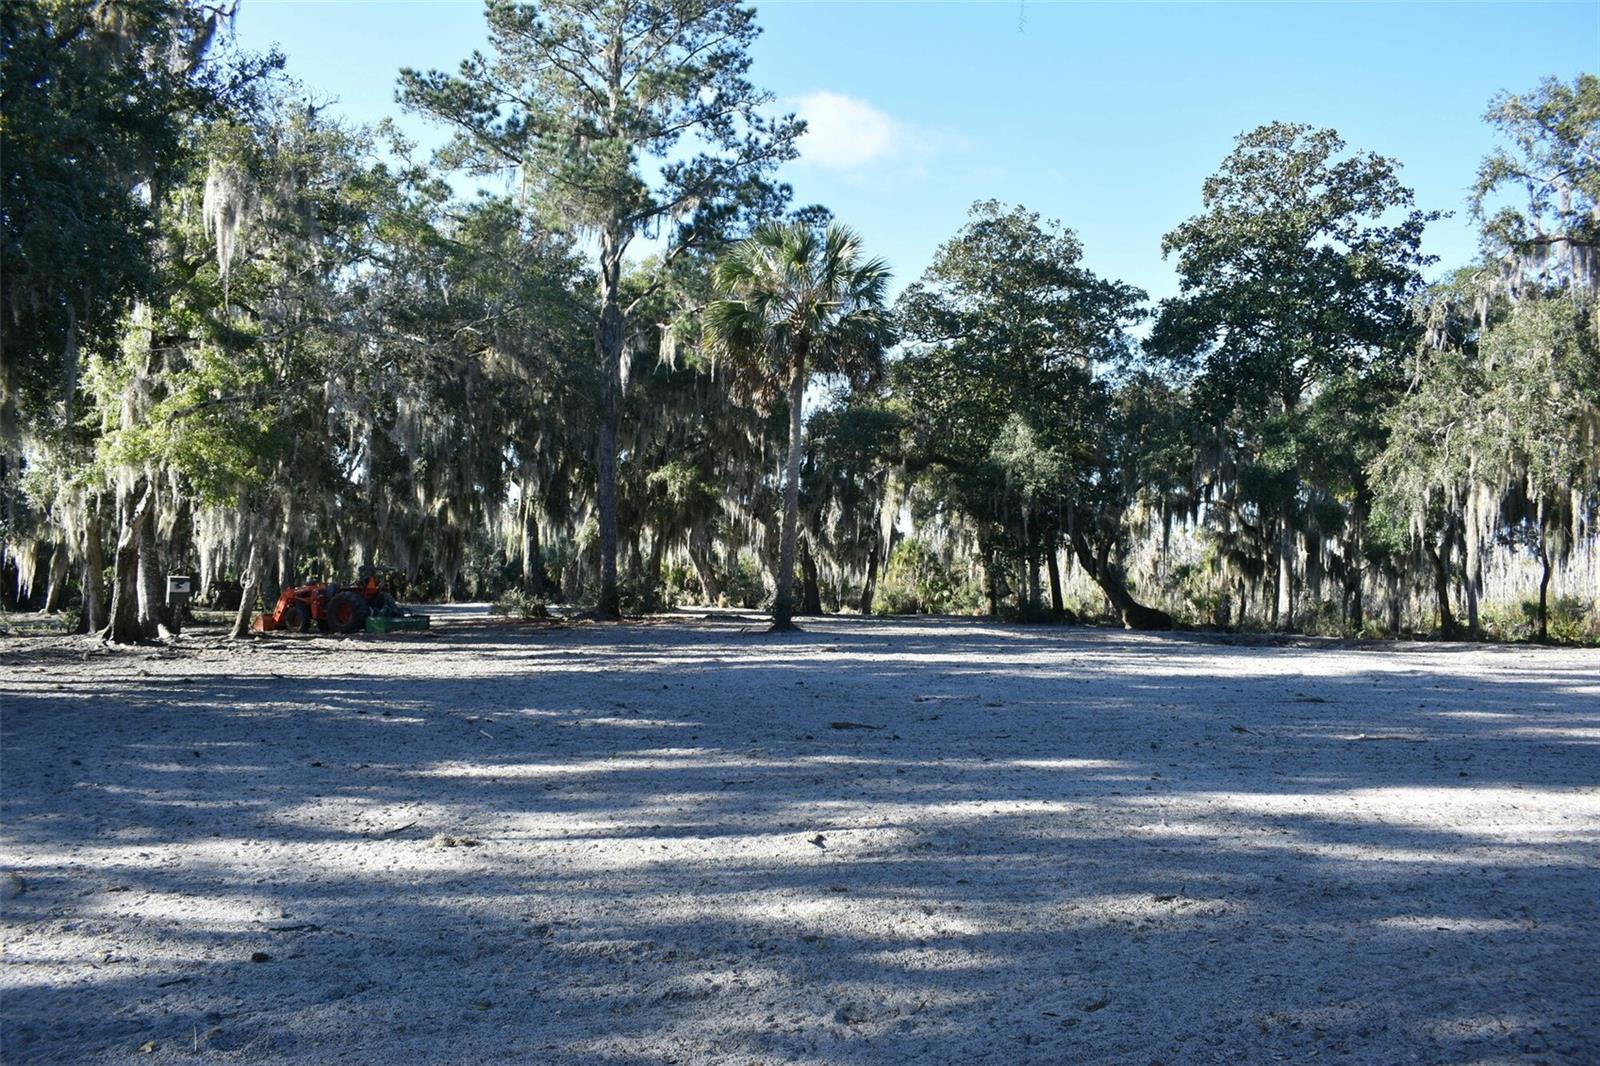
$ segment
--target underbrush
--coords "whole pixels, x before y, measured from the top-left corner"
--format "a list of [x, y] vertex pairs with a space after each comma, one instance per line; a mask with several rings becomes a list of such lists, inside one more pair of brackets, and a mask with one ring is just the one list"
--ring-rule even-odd
[[[1549, 601], [1547, 616], [1548, 640], [1552, 643], [1574, 645], [1600, 645], [1600, 606], [1575, 597], [1560, 597]], [[1485, 608], [1480, 614], [1480, 626], [1488, 639], [1515, 642], [1536, 640], [1538, 632], [1538, 602], [1530, 599], [1513, 606], [1499, 605]]]
[[542, 620], [550, 617], [545, 600], [517, 589], [511, 589], [502, 593], [492, 605], [492, 613], [525, 621]]
[[874, 596], [873, 613], [881, 615], [934, 614], [972, 615], [987, 611], [987, 600], [981, 584], [951, 566], [931, 547], [917, 538], [908, 538], [895, 545]]
[[0, 612], [0, 630], [12, 636], [52, 636], [76, 633], [79, 621], [79, 610], [75, 607], [53, 614], [46, 614], [42, 612]]
[[718, 606], [733, 606], [751, 609], [762, 607], [767, 600], [767, 591], [761, 565], [755, 554], [747, 550], [739, 553], [734, 566], [724, 577], [724, 585]]
[[622, 613], [626, 616], [656, 614], [671, 610], [676, 607], [679, 598], [677, 591], [664, 582], [652, 582], [642, 579], [638, 581], [623, 581], [619, 588], [619, 597]]

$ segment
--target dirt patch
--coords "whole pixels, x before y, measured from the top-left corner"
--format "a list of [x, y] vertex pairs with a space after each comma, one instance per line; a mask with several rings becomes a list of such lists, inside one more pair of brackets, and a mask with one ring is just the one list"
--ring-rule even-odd
[[1231, 646], [1178, 637], [947, 621], [807, 620], [803, 634], [761, 635], [757, 619], [719, 616], [666, 623], [526, 628], [444, 618], [430, 637], [282, 639], [232, 646], [199, 633], [173, 647], [111, 652], [74, 638], [9, 639], [0, 649], [3, 761], [3, 1008], [6, 1061], [521, 1062], [1111, 1062], [1600, 1060], [1600, 1000], [1591, 964], [1600, 942], [1600, 654], [1595, 651]]

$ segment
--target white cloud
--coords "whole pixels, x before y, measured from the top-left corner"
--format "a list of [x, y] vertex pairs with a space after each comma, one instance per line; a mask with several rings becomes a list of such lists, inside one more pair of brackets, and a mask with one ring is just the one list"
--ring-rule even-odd
[[889, 115], [861, 100], [833, 92], [817, 91], [802, 97], [793, 103], [795, 113], [807, 123], [807, 131], [800, 142], [801, 160], [822, 167], [834, 169], [853, 169], [894, 157], [907, 147], [910, 129]]

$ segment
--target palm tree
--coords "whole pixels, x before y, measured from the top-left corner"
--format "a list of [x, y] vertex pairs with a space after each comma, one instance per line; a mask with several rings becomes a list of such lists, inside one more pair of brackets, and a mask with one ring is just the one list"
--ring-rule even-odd
[[884, 300], [890, 273], [881, 258], [863, 261], [856, 233], [845, 227], [831, 224], [824, 234], [807, 225], [768, 223], [735, 246], [714, 268], [713, 281], [720, 298], [707, 307], [704, 317], [704, 341], [713, 358], [727, 363], [732, 379], [763, 409], [786, 388], [788, 397], [789, 435], [784, 491], [784, 509], [773, 615], [775, 629], [792, 629], [793, 597], [804, 393], [811, 373], [846, 376], [854, 381], [869, 379], [881, 372], [883, 352], [895, 339]]

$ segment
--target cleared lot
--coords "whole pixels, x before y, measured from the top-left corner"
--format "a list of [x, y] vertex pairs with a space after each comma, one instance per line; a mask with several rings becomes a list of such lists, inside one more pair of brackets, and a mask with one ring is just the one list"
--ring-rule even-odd
[[768, 636], [750, 619], [530, 630], [451, 622], [418, 639], [278, 639], [242, 651], [195, 639], [177, 650], [111, 653], [63, 639], [0, 644], [3, 723], [4, 1056], [8, 1062], [1211, 1062], [1293, 1060], [1595, 1062], [1600, 1054], [1600, 653], [1520, 648], [1243, 646], [1081, 629], [1016, 629], [976, 622], [812, 620], [802, 635]]

